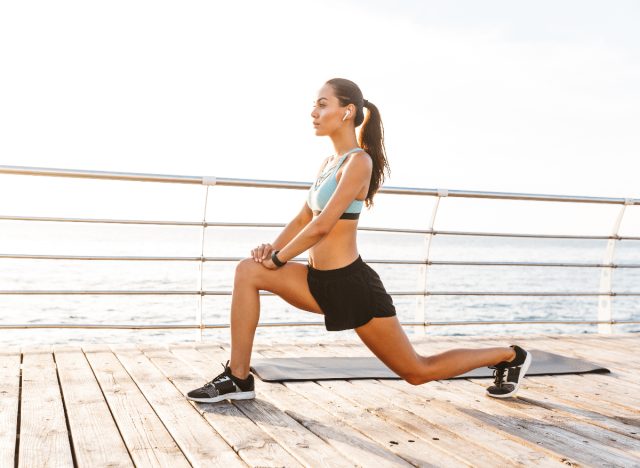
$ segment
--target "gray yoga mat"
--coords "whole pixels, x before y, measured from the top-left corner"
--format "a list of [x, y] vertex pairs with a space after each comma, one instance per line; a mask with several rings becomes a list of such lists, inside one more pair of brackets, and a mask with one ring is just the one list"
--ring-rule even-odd
[[[261, 380], [271, 382], [319, 380], [389, 379], [400, 379], [397, 375], [389, 369], [376, 357], [298, 357], [296, 358], [281, 358], [259, 359], [254, 360], [252, 370]], [[543, 375], [597, 373], [609, 373], [609, 370], [596, 364], [579, 359], [567, 357], [539, 350], [529, 350], [532, 354], [532, 363], [526, 375]], [[485, 367], [476, 369], [454, 378], [479, 378], [492, 377], [493, 370]]]

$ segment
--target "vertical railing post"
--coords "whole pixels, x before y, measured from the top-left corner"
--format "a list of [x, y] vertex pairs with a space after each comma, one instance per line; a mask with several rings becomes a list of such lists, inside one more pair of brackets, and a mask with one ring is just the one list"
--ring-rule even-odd
[[427, 309], [429, 296], [427, 294], [428, 273], [430, 249], [433, 236], [434, 236], [433, 231], [436, 217], [438, 210], [440, 199], [448, 196], [448, 189], [438, 189], [438, 195], [433, 209], [429, 226], [429, 233], [425, 236], [424, 253], [424, 264], [420, 268], [421, 290], [423, 294], [418, 298], [418, 306], [416, 309], [416, 321], [422, 321], [423, 325], [422, 330], [423, 334], [426, 334], [427, 320]]
[[196, 331], [196, 341], [202, 341], [204, 328], [203, 311], [204, 292], [203, 285], [203, 280], [205, 257], [204, 253], [207, 223], [207, 211], [209, 187], [216, 184], [216, 177], [203, 177], [202, 184], [206, 186], [205, 192], [203, 218], [202, 224], [201, 247], [200, 252], [199, 275], [198, 292], [199, 290], [199, 303], [196, 312], [196, 323], [200, 326]]
[[627, 199], [621, 209], [616, 220], [610, 237], [608, 241], [602, 263], [604, 264], [601, 272], [599, 293], [607, 295], [599, 296], [598, 307], [598, 322], [603, 321], [608, 323], [598, 323], [598, 333], [608, 334], [612, 334], [612, 285], [613, 263], [616, 244], [619, 239], [618, 233], [623, 216], [627, 205], [633, 204], [633, 200]]

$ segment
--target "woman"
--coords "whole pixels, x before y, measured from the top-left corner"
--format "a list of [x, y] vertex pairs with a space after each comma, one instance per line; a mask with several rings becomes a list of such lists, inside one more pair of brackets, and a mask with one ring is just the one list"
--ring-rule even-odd
[[[254, 336], [259, 317], [259, 289], [273, 292], [297, 308], [324, 315], [326, 330], [354, 329], [368, 348], [393, 371], [408, 382], [415, 385], [459, 375], [478, 367], [490, 366], [495, 369], [495, 384], [487, 389], [488, 396], [503, 398], [514, 395], [531, 362], [531, 354], [517, 346], [476, 349], [457, 349], [431, 356], [421, 356], [416, 353], [398, 321], [393, 303], [376, 273], [359, 256], [356, 241], [358, 218], [363, 204], [372, 207], [374, 196], [384, 179], [383, 169], [389, 170], [384, 147], [382, 122], [377, 107], [365, 100], [358, 86], [347, 79], [331, 79], [321, 88], [311, 114], [316, 135], [330, 137], [336, 154], [326, 158], [300, 212], [284, 229], [272, 244], [263, 244], [251, 251], [252, 256], [240, 262], [236, 268], [231, 309], [231, 356], [222, 373], [204, 386], [188, 393], [188, 399], [201, 402], [216, 402], [225, 399], [246, 399], [255, 397], [253, 377], [250, 373], [250, 360]], [[308, 250], [309, 265], [287, 262]], [[362, 126], [357, 140], [355, 128]]]

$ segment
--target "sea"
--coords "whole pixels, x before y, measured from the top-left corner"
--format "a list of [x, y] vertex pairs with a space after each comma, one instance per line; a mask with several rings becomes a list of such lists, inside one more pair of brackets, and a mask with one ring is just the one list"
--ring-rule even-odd
[[[426, 269], [426, 280], [421, 265], [375, 263], [376, 260], [424, 260], [426, 253], [426, 235], [360, 231], [358, 237], [359, 253], [378, 272], [389, 293], [423, 290], [438, 292], [599, 292], [602, 268], [432, 265]], [[201, 310], [203, 323], [228, 325], [231, 296], [161, 295], [122, 296], [94, 295], [34, 295], [0, 294], [0, 324], [109, 324], [128, 325], [151, 324], [194, 324]], [[0, 221], [0, 254], [123, 256], [166, 256], [199, 257], [202, 252], [202, 228], [195, 226], [160, 226], [12, 221]], [[202, 270], [198, 261], [111, 261], [20, 259], [0, 258], [0, 291], [64, 290], [73, 291], [135, 290], [148, 291], [195, 291], [199, 289]], [[453, 295], [394, 295], [394, 301], [400, 320], [437, 322], [456, 321], [567, 320], [596, 320], [598, 315], [598, 296], [564, 297]], [[432, 238], [429, 260], [437, 261], [561, 262], [601, 263], [605, 254], [608, 240], [550, 239], [437, 235]], [[157, 342], [230, 341], [229, 328], [198, 330], [126, 330], [46, 329], [0, 329], [0, 345]], [[260, 322], [264, 323], [315, 322], [315, 326], [259, 327], [255, 342], [285, 341], [322, 342], [355, 337], [355, 331], [329, 332], [322, 326], [322, 316], [297, 309], [276, 296], [262, 296]], [[544, 333], [588, 333], [597, 331], [597, 325], [557, 324], [481, 325], [411, 326], [405, 329], [410, 336], [439, 335], [476, 335]], [[257, 244], [275, 239], [280, 229], [272, 228], [209, 227], [204, 238], [204, 255], [208, 257], [246, 257]], [[203, 290], [231, 292], [236, 261], [205, 262], [202, 271]], [[615, 292], [640, 292], [640, 268], [613, 268], [611, 289]], [[612, 300], [613, 319], [640, 321], [640, 296], [614, 296]], [[614, 264], [640, 264], [640, 240], [623, 240], [616, 242]], [[613, 327], [616, 332], [639, 332], [639, 324], [620, 324]]]

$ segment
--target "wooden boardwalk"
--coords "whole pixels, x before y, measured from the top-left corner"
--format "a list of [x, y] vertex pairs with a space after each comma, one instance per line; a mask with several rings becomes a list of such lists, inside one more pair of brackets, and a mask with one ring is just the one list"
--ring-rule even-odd
[[[256, 380], [256, 400], [202, 405], [185, 400], [184, 394], [218, 374], [228, 356], [228, 344], [198, 343], [161, 346], [142, 345], [0, 348], [0, 467], [202, 466], [313, 466], [480, 466], [640, 466], [640, 334], [611, 335], [568, 335], [508, 337], [427, 337], [411, 340], [422, 353], [429, 354], [456, 347], [481, 347], [516, 343], [532, 348], [585, 358], [611, 369], [613, 374], [528, 377], [517, 399], [493, 400], [483, 394], [489, 379], [448, 380], [413, 386], [401, 381], [336, 381], [270, 384]], [[312, 356], [369, 356], [369, 351], [360, 343], [352, 341], [319, 345], [257, 344], [253, 357]]]

